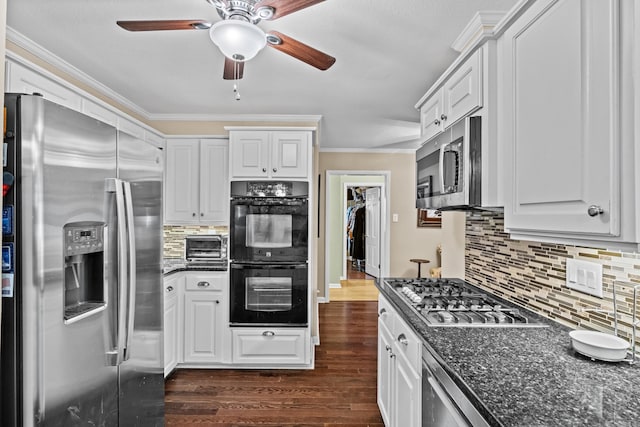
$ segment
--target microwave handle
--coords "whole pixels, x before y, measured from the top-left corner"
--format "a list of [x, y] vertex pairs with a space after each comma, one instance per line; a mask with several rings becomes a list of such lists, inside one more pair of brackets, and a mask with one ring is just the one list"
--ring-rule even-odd
[[444, 155], [447, 144], [442, 144], [439, 151], [439, 166], [438, 170], [439, 178], [439, 194], [445, 194], [444, 171], [445, 167], [444, 163], [445, 157]]

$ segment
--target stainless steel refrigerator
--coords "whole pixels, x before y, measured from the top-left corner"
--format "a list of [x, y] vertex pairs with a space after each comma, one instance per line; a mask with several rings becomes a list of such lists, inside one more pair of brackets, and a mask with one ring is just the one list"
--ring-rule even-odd
[[0, 419], [3, 426], [162, 426], [164, 418], [162, 275], [162, 159], [161, 150], [97, 120], [55, 104], [35, 95], [6, 94], [4, 144], [6, 159], [4, 171], [3, 186], [3, 274]]

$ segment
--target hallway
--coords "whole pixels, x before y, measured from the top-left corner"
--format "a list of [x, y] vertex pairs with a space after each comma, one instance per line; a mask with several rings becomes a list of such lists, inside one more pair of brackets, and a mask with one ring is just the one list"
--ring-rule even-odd
[[365, 273], [354, 268], [351, 261], [347, 260], [347, 280], [340, 280], [341, 288], [330, 288], [329, 301], [377, 301], [378, 295], [378, 291], [374, 283], [375, 278]]
[[315, 370], [178, 370], [169, 377], [165, 384], [166, 426], [254, 426], [271, 427], [294, 426], [317, 427], [383, 427], [376, 401], [377, 343], [377, 302], [335, 302], [320, 305], [320, 345], [316, 347]]

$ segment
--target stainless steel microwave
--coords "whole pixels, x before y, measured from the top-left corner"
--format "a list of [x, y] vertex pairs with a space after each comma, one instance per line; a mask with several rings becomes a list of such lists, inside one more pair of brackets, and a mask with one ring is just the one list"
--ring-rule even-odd
[[426, 209], [452, 210], [479, 207], [481, 203], [481, 117], [467, 117], [439, 135], [428, 141], [416, 151], [416, 207]]

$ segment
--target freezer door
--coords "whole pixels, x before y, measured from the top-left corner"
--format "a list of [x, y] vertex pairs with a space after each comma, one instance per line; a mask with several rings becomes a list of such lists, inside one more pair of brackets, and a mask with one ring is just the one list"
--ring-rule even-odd
[[[113, 127], [35, 96], [22, 96], [21, 101], [22, 172], [20, 177], [22, 205], [19, 226], [22, 232], [21, 268], [24, 274], [21, 283], [23, 290], [22, 310], [23, 326], [24, 425], [68, 426], [73, 425], [115, 425], [117, 418], [117, 368], [107, 364], [107, 354], [113, 347], [113, 331], [110, 324], [111, 301], [107, 301], [106, 308], [71, 323], [65, 322], [65, 297], [64, 280], [65, 264], [63, 228], [66, 223], [81, 222], [105, 223], [104, 208], [106, 202], [105, 181], [116, 174], [116, 133]], [[107, 253], [104, 280], [110, 283]], [[101, 287], [104, 283], [99, 277], [91, 286]]]
[[162, 224], [162, 195], [163, 159], [161, 150], [120, 130], [118, 134], [118, 178], [129, 183], [131, 195], [132, 220], [135, 238], [133, 244], [135, 258], [131, 261], [135, 268], [134, 311], [125, 359], [119, 368], [120, 388], [119, 404], [120, 408], [120, 426], [160, 426], [164, 425], [163, 327], [162, 262], [163, 235]]

